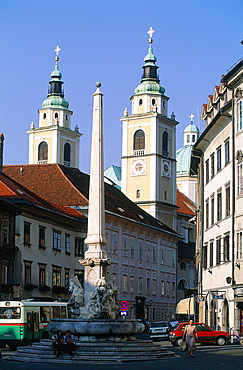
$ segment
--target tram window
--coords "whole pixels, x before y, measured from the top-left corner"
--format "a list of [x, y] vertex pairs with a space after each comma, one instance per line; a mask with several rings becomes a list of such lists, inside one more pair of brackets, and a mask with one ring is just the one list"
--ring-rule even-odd
[[[46, 320], [46, 321], [50, 321], [51, 317], [52, 317], [51, 312], [51, 307], [45, 306], [43, 308], [43, 315], [44, 313], [43, 318], [47, 319]], [[42, 319], [41, 321], [43, 321]], [[41, 314], [42, 316], [42, 313]]]
[[39, 330], [39, 316], [38, 312], [34, 312], [34, 320], [33, 324], [34, 328], [34, 332], [38, 332]]
[[4, 307], [0, 307], [0, 319], [20, 319], [21, 314], [21, 310], [20, 307], [7, 307], [9, 308]]
[[60, 307], [53, 307], [53, 318], [60, 318]]
[[27, 332], [31, 333], [32, 331], [32, 312], [27, 312]]
[[66, 312], [66, 307], [60, 307], [61, 309], [61, 318], [66, 318], [67, 317]]

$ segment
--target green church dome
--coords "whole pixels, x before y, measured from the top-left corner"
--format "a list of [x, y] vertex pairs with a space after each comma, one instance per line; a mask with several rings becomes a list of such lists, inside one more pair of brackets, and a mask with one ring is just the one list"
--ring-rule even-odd
[[176, 163], [177, 161], [176, 170], [176, 174], [179, 175], [190, 175], [191, 161], [191, 154], [193, 146], [194, 145], [188, 145], [181, 148], [176, 151]]
[[62, 108], [68, 109], [69, 105], [69, 102], [65, 99], [60, 96], [50, 96], [42, 102], [42, 108], [46, 108], [50, 107], [59, 108], [61, 107]]
[[153, 41], [151, 37], [149, 40], [149, 47], [148, 52], [144, 59], [145, 64], [143, 66], [143, 72], [141, 82], [134, 90], [135, 94], [142, 94], [146, 93], [161, 94], [163, 95], [165, 93], [165, 89], [160, 83], [160, 82], [157, 71], [159, 67], [156, 64], [157, 59], [153, 52], [152, 43]]
[[135, 94], [149, 93], [153, 92], [152, 93], [164, 94], [165, 93], [165, 89], [163, 86], [156, 82], [150, 81], [151, 82], [145, 81], [140, 84], [140, 85], [135, 88]]
[[62, 73], [59, 71], [58, 67], [58, 63], [57, 65], [56, 63], [54, 71], [51, 73], [52, 80], [53, 79], [57, 78], [59, 81], [62, 77]]
[[[68, 109], [69, 105], [69, 103], [64, 97], [62, 74], [59, 70], [58, 62], [59, 60], [58, 54], [55, 58], [56, 63], [53, 71], [51, 74], [51, 81], [49, 81], [49, 89], [47, 97], [43, 102], [42, 104], [42, 108], [63, 108]], [[60, 50], [58, 46], [55, 51], [59, 52]]]
[[155, 65], [154, 64], [156, 63], [157, 59], [155, 55], [153, 53], [152, 45], [150, 45], [148, 52], [149, 53], [145, 56], [144, 60], [145, 64]]
[[196, 125], [192, 124], [189, 124], [185, 129], [183, 133], [189, 132], [192, 133], [199, 133], [199, 129]]

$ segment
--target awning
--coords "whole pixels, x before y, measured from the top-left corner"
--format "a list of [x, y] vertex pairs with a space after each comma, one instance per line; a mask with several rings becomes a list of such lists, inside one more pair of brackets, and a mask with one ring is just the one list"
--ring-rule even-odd
[[178, 303], [176, 307], [176, 314], [181, 314], [194, 315], [194, 297], [190, 297], [190, 298], [183, 299], [179, 302]]
[[243, 302], [243, 296], [241, 297], [237, 297], [233, 299], [229, 300], [229, 302]]

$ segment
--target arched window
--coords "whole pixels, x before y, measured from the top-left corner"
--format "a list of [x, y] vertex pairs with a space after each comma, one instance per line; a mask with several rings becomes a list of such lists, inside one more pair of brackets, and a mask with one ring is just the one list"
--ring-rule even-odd
[[145, 145], [145, 134], [143, 130], [138, 130], [135, 132], [134, 139], [133, 147], [134, 151], [134, 155], [139, 155], [137, 156], [144, 155]]
[[136, 198], [140, 198], [141, 194], [140, 190], [138, 189], [136, 192]]
[[38, 149], [38, 162], [42, 163], [46, 163], [48, 160], [48, 147], [47, 143], [43, 141], [43, 142], [40, 143]]
[[168, 131], [164, 131], [162, 135], [162, 155], [167, 156], [169, 155], [169, 136], [167, 132]]
[[69, 143], [67, 141], [64, 146], [64, 165], [69, 166], [70, 166], [71, 162], [71, 147]]
[[185, 280], [183, 279], [181, 279], [178, 284], [178, 290], [182, 290], [183, 291], [187, 288], [187, 284]]

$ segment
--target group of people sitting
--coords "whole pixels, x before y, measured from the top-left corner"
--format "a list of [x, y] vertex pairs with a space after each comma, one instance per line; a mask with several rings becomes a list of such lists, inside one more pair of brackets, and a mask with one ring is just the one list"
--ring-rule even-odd
[[58, 330], [56, 334], [53, 335], [53, 347], [54, 355], [58, 357], [61, 355], [63, 350], [67, 350], [69, 353], [70, 359], [71, 359], [73, 355], [73, 351], [75, 347], [75, 338], [73, 334], [68, 330], [64, 333], [66, 334], [64, 336], [61, 330]]

